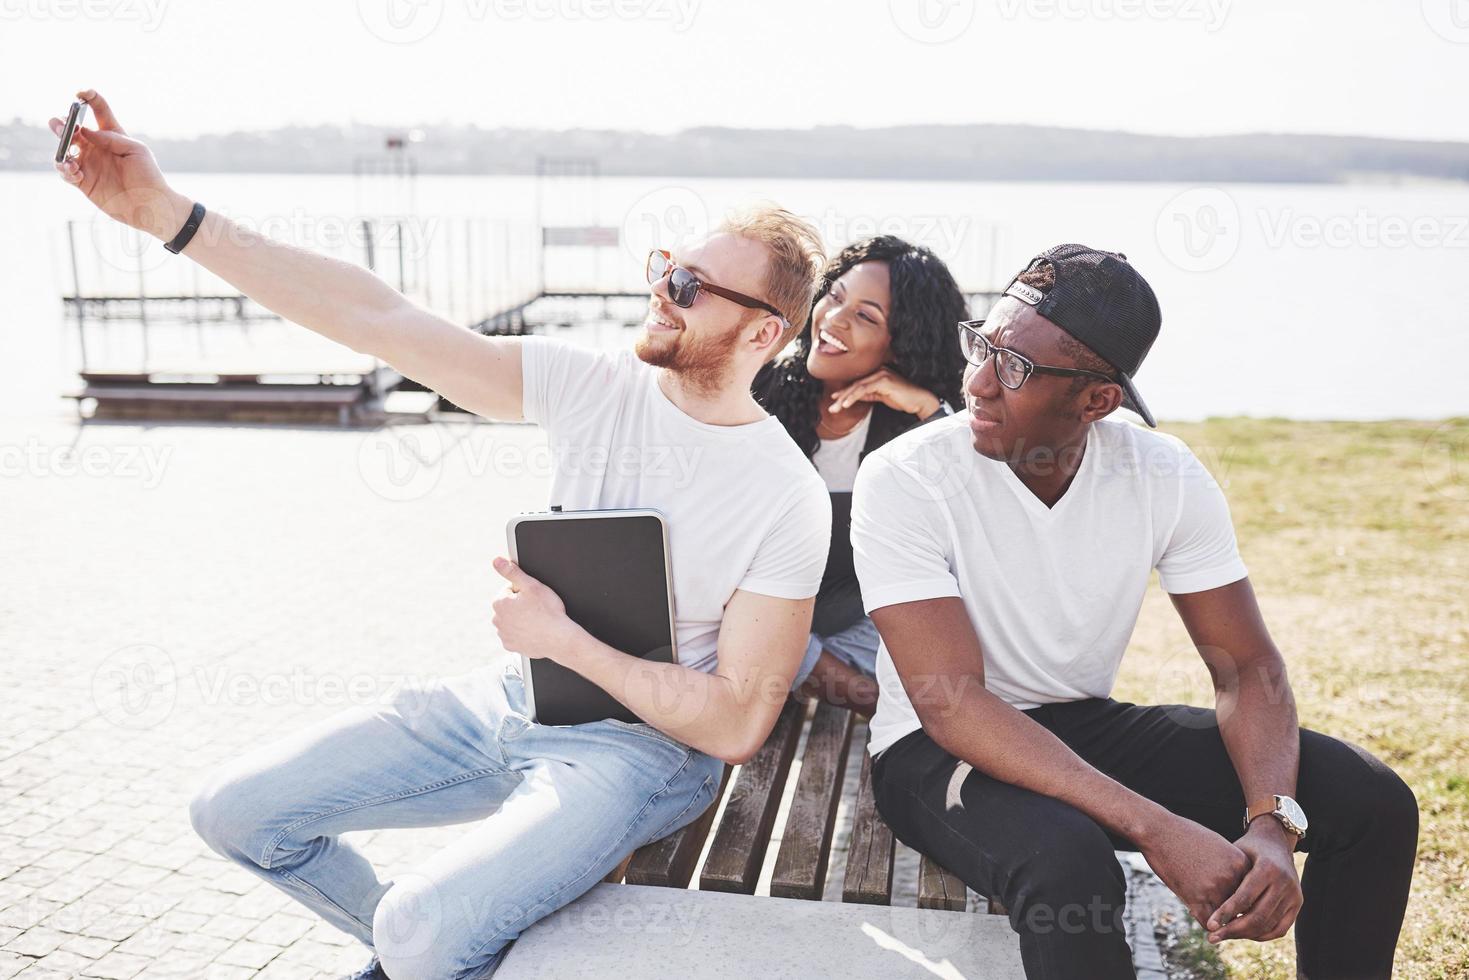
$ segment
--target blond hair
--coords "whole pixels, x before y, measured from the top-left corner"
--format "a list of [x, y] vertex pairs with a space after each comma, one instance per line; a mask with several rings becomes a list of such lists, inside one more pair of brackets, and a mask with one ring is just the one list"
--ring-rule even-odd
[[815, 226], [784, 209], [771, 205], [760, 205], [727, 215], [718, 230], [759, 242], [767, 248], [769, 257], [763, 297], [785, 317], [788, 325], [770, 354], [772, 358], [803, 329], [809, 316], [821, 270], [826, 262], [819, 232]]

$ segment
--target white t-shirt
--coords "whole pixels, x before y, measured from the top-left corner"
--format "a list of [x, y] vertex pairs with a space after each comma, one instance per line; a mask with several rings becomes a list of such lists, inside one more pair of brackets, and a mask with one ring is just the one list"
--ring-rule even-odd
[[[986, 689], [1019, 709], [1109, 695], [1154, 567], [1167, 593], [1191, 593], [1223, 586], [1246, 577], [1223, 492], [1190, 450], [1177, 438], [1108, 419], [1092, 426], [1079, 470], [1054, 508], [1047, 508], [1004, 463], [983, 457], [974, 450], [966, 414], [916, 428], [867, 456], [856, 481], [850, 531], [865, 610], [937, 597], [961, 597], [983, 649]], [[879, 704], [871, 725], [870, 752], [875, 755], [921, 725], [885, 644], [878, 654]], [[915, 697], [945, 698], [947, 693], [933, 686]]]
[[775, 417], [733, 427], [702, 423], [677, 408], [658, 387], [658, 370], [639, 360], [632, 351], [601, 352], [541, 336], [522, 340], [523, 415], [547, 431], [552, 458], [551, 504], [570, 510], [644, 507], [660, 510], [669, 528], [679, 663], [711, 673], [717, 664], [716, 644], [725, 606], [737, 589], [781, 598], [804, 599], [817, 594], [829, 548], [831, 519], [830, 498], [812, 466]]
[[848, 492], [852, 490], [871, 423], [872, 413], [870, 408], [857, 426], [847, 434], [834, 439], [822, 439], [811, 460], [830, 492]]

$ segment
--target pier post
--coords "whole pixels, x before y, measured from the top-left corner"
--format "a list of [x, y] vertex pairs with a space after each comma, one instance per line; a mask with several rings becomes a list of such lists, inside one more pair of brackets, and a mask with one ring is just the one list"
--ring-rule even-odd
[[81, 361], [81, 370], [84, 374], [88, 369], [87, 347], [85, 338], [84, 307], [80, 285], [74, 231], [75, 221], [67, 220], [67, 234], [73, 281], [73, 301], [76, 315]]
[[137, 271], [139, 314], [141, 333], [143, 361], [143, 370], [145, 374], [149, 369], [150, 360], [149, 343], [149, 328], [147, 310], [147, 300], [144, 277], [146, 243], [142, 241], [142, 235], [137, 233], [136, 237], [139, 243], [137, 251]]

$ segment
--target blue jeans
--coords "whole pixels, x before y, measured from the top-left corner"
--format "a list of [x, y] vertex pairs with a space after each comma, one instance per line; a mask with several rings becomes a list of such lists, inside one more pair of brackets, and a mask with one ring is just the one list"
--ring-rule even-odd
[[869, 676], [875, 675], [876, 659], [880, 638], [875, 626], [869, 617], [864, 616], [851, 626], [830, 636], [821, 636], [814, 633], [810, 634], [806, 652], [791, 686], [794, 691], [809, 677], [823, 650], [855, 669]]
[[[354, 707], [248, 753], [212, 776], [190, 804], [193, 827], [212, 849], [279, 888], [331, 923], [373, 948], [392, 980], [487, 977], [497, 968], [506, 946], [529, 925], [590, 889], [632, 851], [693, 821], [713, 801], [724, 763], [643, 724], [606, 721], [557, 728], [529, 720], [518, 666], [512, 663], [400, 690], [389, 705]], [[369, 829], [434, 826], [473, 821], [463, 835], [408, 874], [382, 882], [363, 853], [339, 835]]]

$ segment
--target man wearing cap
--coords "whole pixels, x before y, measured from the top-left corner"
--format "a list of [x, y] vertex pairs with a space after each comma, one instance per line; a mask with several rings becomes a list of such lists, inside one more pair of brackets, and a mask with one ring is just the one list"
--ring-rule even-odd
[[[967, 411], [903, 435], [867, 458], [854, 486], [852, 541], [865, 607], [880, 631], [879, 704], [871, 725], [872, 780], [877, 807], [898, 836], [1007, 908], [1029, 977], [1133, 977], [1122, 919], [1126, 883], [1113, 848], [1137, 850], [1208, 930], [1210, 940], [1277, 938], [1295, 923], [1299, 973], [1311, 978], [1389, 977], [1413, 869], [1418, 820], [1415, 795], [1388, 767], [1356, 746], [1299, 727], [1284, 663], [1261, 619], [1220, 488], [1181, 440], [1108, 417], [1123, 406], [1155, 425], [1132, 380], [1159, 332], [1161, 317], [1152, 289], [1124, 256], [1065, 244], [1032, 259], [984, 320], [962, 324]], [[1215, 708], [1121, 704], [1108, 696], [1154, 568], [1213, 678]], [[1292, 851], [1308, 854], [1298, 880]]]

